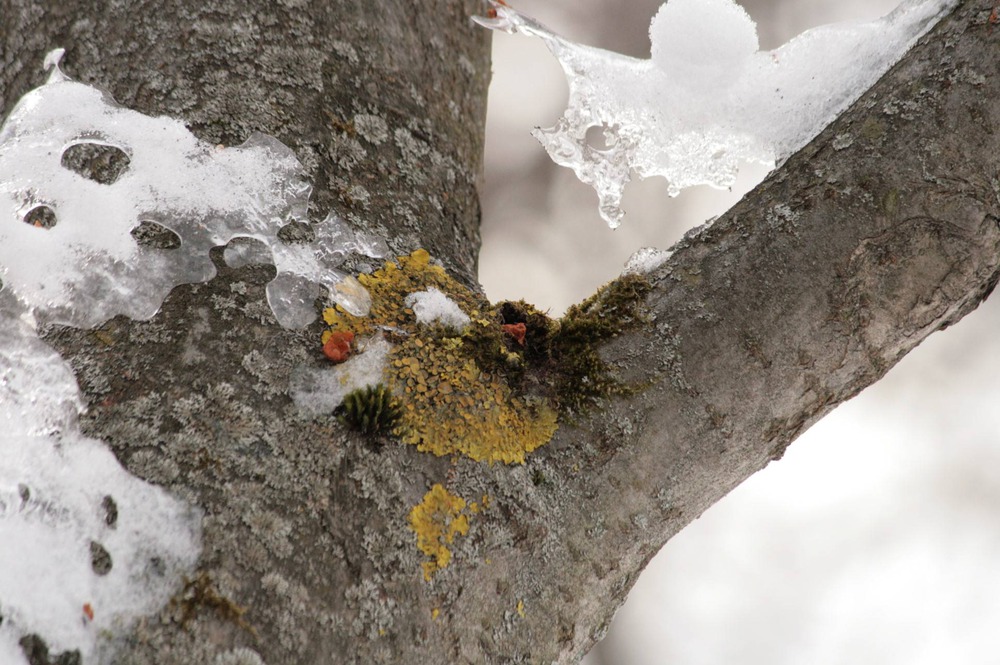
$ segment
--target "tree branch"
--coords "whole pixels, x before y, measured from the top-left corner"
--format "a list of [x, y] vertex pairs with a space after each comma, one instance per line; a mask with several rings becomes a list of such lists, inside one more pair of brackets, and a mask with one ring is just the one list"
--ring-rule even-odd
[[[879, 377], [922, 338], [972, 310], [997, 282], [1000, 208], [995, 128], [1000, 115], [997, 46], [985, 10], [968, 0], [926, 38], [860, 102], [722, 219], [687, 236], [670, 261], [650, 276], [653, 291], [640, 302], [644, 319], [603, 348], [606, 359], [637, 393], [595, 405], [520, 465], [489, 465], [463, 458], [438, 458], [397, 443], [381, 446], [343, 429], [333, 416], [303, 417], [289, 399], [289, 378], [297, 366], [321, 363], [318, 325], [299, 333], [281, 329], [262, 303], [270, 268], [225, 268], [207, 285], [178, 287], [151, 322], [114, 319], [96, 332], [50, 328], [45, 338], [69, 358], [91, 406], [83, 422], [86, 434], [106, 440], [130, 472], [158, 484], [205, 511], [201, 570], [169, 607], [122, 641], [116, 663], [207, 663], [237, 646], [252, 649], [266, 663], [572, 662], [597, 640], [644, 564], [662, 543], [743, 479], [774, 458], [808, 425]], [[46, 49], [64, 44], [69, 74], [103, 85], [128, 107], [185, 117], [204, 138], [232, 144], [255, 130], [268, 132], [294, 147], [315, 181], [317, 219], [332, 205], [356, 224], [385, 235], [398, 254], [422, 245], [467, 283], [473, 276], [478, 234], [476, 193], [487, 73], [487, 36], [467, 24], [478, 2], [203, 2], [67, 4], [1, 0], [4, 107], [38, 81], [36, 66]], [[434, 483], [445, 482], [453, 495], [487, 499], [452, 546], [452, 562], [426, 582], [407, 516]]]

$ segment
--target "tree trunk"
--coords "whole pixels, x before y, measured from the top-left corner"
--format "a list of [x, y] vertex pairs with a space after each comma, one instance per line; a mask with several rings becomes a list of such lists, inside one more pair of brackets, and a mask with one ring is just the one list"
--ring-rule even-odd
[[[966, 0], [851, 109], [722, 218], [689, 234], [641, 289], [636, 319], [600, 349], [618, 379], [635, 389], [562, 417], [554, 439], [518, 466], [436, 456], [387, 439], [380, 447], [330, 416], [304, 417], [289, 397], [289, 378], [302, 363], [319, 365], [319, 323], [299, 332], [281, 328], [262, 304], [270, 267], [226, 268], [208, 284], [177, 287], [151, 322], [115, 318], [96, 331], [50, 327], [45, 338], [70, 360], [89, 403], [84, 432], [107, 442], [128, 470], [204, 510], [203, 552], [197, 577], [174, 603], [123, 639], [115, 663], [208, 664], [239, 646], [254, 651], [265, 664], [575, 662], [597, 641], [643, 566], [665, 541], [751, 473], [777, 458], [806, 427], [877, 379], [922, 339], [974, 309], [1000, 278], [1000, 157], [994, 128], [1000, 123], [1000, 59], [988, 5]], [[317, 222], [331, 207], [357, 227], [383, 235], [396, 255], [424, 247], [460, 281], [474, 288], [479, 216], [478, 193], [490, 36], [468, 20], [485, 8], [476, 0], [427, 2], [206, 0], [142, 3], [0, 0], [0, 104], [5, 110], [42, 79], [40, 64], [49, 48], [66, 46], [64, 68], [72, 77], [108, 89], [121, 104], [148, 114], [182, 117], [203, 140], [234, 145], [256, 130], [272, 134], [295, 150], [315, 185], [309, 216]], [[426, 580], [408, 515], [437, 482], [465, 499], [488, 497], [453, 547], [451, 564]], [[387, 128], [382, 138], [357, 129], [360, 115]]]

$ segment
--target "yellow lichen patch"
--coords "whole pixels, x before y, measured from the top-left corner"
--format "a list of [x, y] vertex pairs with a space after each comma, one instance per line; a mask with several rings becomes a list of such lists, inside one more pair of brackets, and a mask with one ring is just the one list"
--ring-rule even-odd
[[[436, 455], [463, 454], [477, 461], [523, 463], [527, 454], [550, 440], [557, 427], [557, 414], [546, 397], [528, 396], [511, 384], [524, 364], [523, 350], [509, 351], [502, 330], [502, 317], [485, 299], [465, 288], [438, 266], [432, 265], [427, 251], [418, 250], [368, 275], [361, 275], [358, 279], [368, 290], [373, 302], [368, 317], [355, 317], [337, 307], [324, 310], [324, 318], [331, 328], [324, 333], [324, 342], [336, 332], [365, 336], [384, 332], [395, 342], [383, 380], [400, 404], [399, 423], [393, 432], [404, 442]], [[407, 295], [435, 287], [457, 304], [472, 322], [462, 333], [439, 326], [420, 325], [406, 302]]]
[[466, 535], [469, 528], [468, 516], [462, 512], [466, 507], [465, 500], [448, 492], [441, 484], [435, 484], [419, 504], [413, 507], [409, 515], [410, 528], [416, 533], [418, 549], [431, 559], [422, 563], [424, 579], [429, 582], [435, 573], [449, 565], [452, 553], [448, 546], [452, 544], [456, 535]]
[[482, 371], [472, 359], [463, 355], [461, 339], [445, 337], [441, 339], [408, 339], [394, 349], [390, 356], [391, 377], [388, 384], [403, 404], [401, 423], [396, 432], [403, 441], [417, 446], [419, 450], [439, 455], [462, 454], [478, 461], [524, 463], [525, 455], [550, 440], [557, 427], [555, 411], [542, 401], [532, 404], [513, 394], [506, 382], [499, 376]]
[[435, 287], [453, 300], [466, 312], [479, 310], [488, 303], [451, 278], [443, 268], [430, 263], [430, 254], [425, 250], [419, 249], [407, 256], [398, 257], [396, 262], [388, 262], [384, 267], [369, 275], [361, 274], [357, 279], [368, 291], [373, 302], [368, 316], [358, 317], [351, 315], [338, 306], [324, 310], [324, 319], [332, 328], [323, 335], [327, 337], [335, 330], [351, 331], [363, 335], [370, 334], [378, 329], [391, 328], [414, 333], [417, 324], [412, 311], [406, 306], [405, 298], [412, 293]]

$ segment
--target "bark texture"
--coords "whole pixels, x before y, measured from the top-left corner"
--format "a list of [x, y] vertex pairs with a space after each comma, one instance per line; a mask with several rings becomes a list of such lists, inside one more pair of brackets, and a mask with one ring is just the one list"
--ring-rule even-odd
[[[880, 377], [923, 338], [970, 312], [1000, 278], [1000, 155], [996, 131], [1000, 118], [1000, 35], [989, 22], [991, 3], [966, 1], [849, 111], [721, 219], [686, 236], [670, 261], [649, 277], [653, 288], [641, 303], [643, 322], [601, 349], [620, 377], [644, 388], [628, 398], [608, 400], [560, 428], [554, 440], [514, 467], [437, 457], [391, 443], [377, 449], [329, 418], [303, 418], [288, 398], [288, 377], [297, 366], [320, 363], [317, 326], [297, 333], [279, 328], [264, 303], [265, 268], [227, 269], [207, 285], [178, 287], [151, 322], [115, 319], [96, 332], [51, 328], [46, 338], [69, 357], [90, 403], [84, 432], [107, 441], [130, 472], [167, 488], [206, 511], [199, 581], [122, 641], [113, 662], [171, 664], [241, 662], [216, 659], [237, 647], [252, 649], [264, 663], [561, 663], [577, 661], [599, 638], [642, 567], [666, 540], [742, 480], [777, 457], [808, 425]], [[422, 245], [467, 283], [473, 281], [478, 240], [477, 194], [488, 65], [488, 35], [470, 28], [467, 15], [483, 10], [476, 1], [432, 0], [423, 3], [270, 1], [47, 3], [0, 0], [0, 102], [5, 110], [40, 79], [38, 65], [49, 48], [65, 45], [67, 73], [109, 89], [123, 104], [148, 113], [182, 116], [202, 138], [232, 144], [259, 129], [294, 147], [314, 178], [317, 219], [332, 205], [361, 227], [384, 234], [399, 254]], [[490, 497], [490, 507], [472, 518], [468, 535], [454, 542], [452, 563], [426, 583], [406, 514], [437, 481], [464, 498]], [[387, 129], [384, 140], [358, 128], [359, 115], [380, 117]]]

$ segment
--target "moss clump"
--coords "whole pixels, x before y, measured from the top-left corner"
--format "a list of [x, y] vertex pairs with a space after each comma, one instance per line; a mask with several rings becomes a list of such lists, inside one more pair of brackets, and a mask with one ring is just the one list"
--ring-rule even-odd
[[353, 391], [347, 394], [339, 410], [342, 421], [355, 429], [367, 434], [377, 434], [385, 432], [391, 432], [400, 420], [400, 406], [390, 390], [383, 384], [378, 384]]
[[430, 559], [421, 564], [425, 581], [430, 581], [435, 573], [449, 565], [452, 553], [448, 546], [452, 544], [456, 535], [466, 535], [469, 528], [469, 518], [463, 512], [467, 505], [465, 500], [448, 492], [441, 484], [435, 484], [419, 504], [413, 507], [408, 518], [410, 528], [416, 533], [418, 549]]
[[558, 402], [561, 410], [578, 411], [597, 398], [628, 393], [630, 388], [615, 378], [607, 364], [599, 356], [598, 347], [615, 336], [644, 322], [641, 307], [652, 287], [646, 278], [640, 275], [625, 275], [602, 287], [597, 293], [578, 305], [569, 308], [552, 333], [548, 351], [554, 366], [554, 376]]

